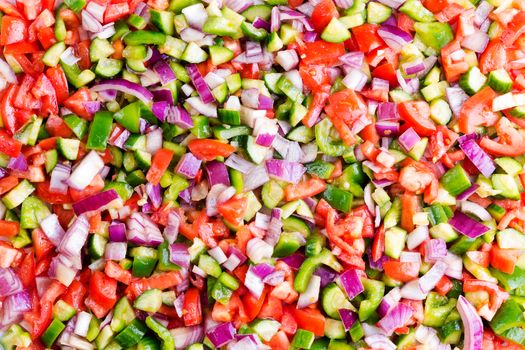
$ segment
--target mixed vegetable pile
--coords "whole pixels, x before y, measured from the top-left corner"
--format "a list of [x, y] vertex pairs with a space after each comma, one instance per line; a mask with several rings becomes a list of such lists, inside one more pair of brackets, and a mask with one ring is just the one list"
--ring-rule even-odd
[[271, 349], [525, 349], [525, 52], [525, 4], [524, 0], [203, 0], [63, 0], [0, 0], [1, 19], [0, 100], [0, 343], [4, 349]]

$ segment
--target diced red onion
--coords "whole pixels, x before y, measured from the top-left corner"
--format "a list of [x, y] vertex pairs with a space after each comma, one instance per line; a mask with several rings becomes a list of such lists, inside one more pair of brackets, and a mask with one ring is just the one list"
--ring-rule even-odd
[[393, 309], [398, 304], [401, 299], [401, 295], [400, 290], [398, 287], [396, 287], [392, 289], [384, 296], [377, 310], [379, 316], [383, 317]]
[[355, 269], [349, 269], [340, 275], [340, 282], [348, 297], [351, 300], [364, 291], [364, 288], [361, 282], [358, 274]]
[[290, 162], [285, 160], [274, 159], [266, 161], [266, 169], [269, 176], [277, 179], [295, 184], [299, 182], [306, 171], [306, 168], [302, 164], [295, 162]]
[[445, 258], [447, 254], [447, 249], [446, 242], [442, 239], [431, 239], [426, 242], [425, 248], [425, 262], [435, 262], [440, 259]]
[[483, 221], [490, 221], [492, 218], [491, 214], [484, 208], [480, 205], [476, 203], [468, 201], [460, 201], [462, 202], [458, 202], [460, 208], [463, 213], [470, 214], [474, 215]]
[[437, 261], [428, 272], [419, 279], [419, 285], [422, 291], [426, 293], [430, 292], [436, 285], [443, 276], [444, 276], [447, 269], [447, 264], [442, 261]]
[[234, 337], [236, 333], [236, 329], [230, 321], [226, 323], [222, 323], [207, 331], [206, 334], [208, 338], [213, 344], [217, 349], [225, 345], [234, 340]]
[[398, 122], [388, 121], [380, 121], [375, 124], [375, 126], [376, 130], [381, 137], [390, 137], [397, 136], [400, 130], [400, 125]]
[[158, 227], [150, 218], [150, 217], [143, 213], [133, 212], [127, 221], [127, 228], [126, 235], [129, 242], [140, 245], [157, 246], [163, 242], [164, 240], [160, 231]]
[[425, 69], [425, 65], [421, 59], [417, 59], [413, 61], [404, 62], [406, 63], [401, 64], [401, 66], [406, 75], [414, 75], [418, 73], [419, 73]]
[[496, 165], [490, 156], [479, 146], [475, 140], [470, 139], [464, 142], [460, 142], [459, 146], [464, 152], [467, 157], [485, 177], [489, 178], [496, 169]]
[[65, 234], [65, 232], [60, 224], [58, 220], [58, 216], [55, 214], [51, 214], [40, 222], [40, 226], [42, 230], [47, 237], [55, 246], [59, 245], [62, 239]]
[[69, 186], [77, 190], [82, 190], [89, 185], [96, 175], [101, 171], [104, 166], [104, 163], [100, 156], [94, 151], [90, 151], [75, 168], [67, 181]]
[[389, 336], [398, 328], [405, 326], [412, 316], [414, 312], [411, 307], [403, 303], [399, 303], [389, 312], [377, 323], [379, 328], [380, 328]]
[[372, 349], [389, 350], [394, 350], [396, 349], [396, 345], [389, 340], [389, 338], [384, 335], [380, 334], [375, 334], [377, 335], [368, 336], [364, 339], [367, 345], [369, 345]]
[[463, 323], [465, 336], [464, 345], [464, 350], [481, 350], [483, 347], [483, 330], [484, 328], [483, 323], [480, 317], [477, 313], [476, 310], [463, 295], [460, 295], [457, 302], [456, 306], [460, 314]]
[[191, 64], [186, 66], [186, 68], [195, 87], [201, 98], [203, 103], [211, 103], [215, 101], [215, 99], [195, 64]]
[[188, 251], [188, 247], [184, 244], [180, 243], [174, 243], [169, 246], [170, 257], [170, 261], [184, 269], [189, 269], [190, 265], [190, 255]]
[[204, 335], [204, 330], [201, 324], [197, 326], [183, 327], [170, 329], [170, 332], [174, 340], [174, 344], [176, 349], [184, 349], [193, 344], [202, 342]]
[[68, 187], [68, 183], [67, 183], [71, 173], [71, 166], [68, 164], [64, 164], [58, 163], [56, 165], [51, 173], [50, 184], [50, 191], [63, 194], [67, 193]]
[[479, 187], [479, 185], [477, 184], [473, 184], [471, 187], [460, 194], [455, 198], [460, 201], [467, 200], [470, 196], [476, 192]]
[[350, 71], [345, 77], [342, 82], [346, 87], [357, 91], [361, 91], [365, 85], [367, 80], [367, 76], [362, 71], [357, 69], [351, 68]]
[[238, 171], [244, 174], [246, 174], [253, 170], [255, 167], [255, 165], [242, 157], [235, 153], [232, 153], [226, 160], [224, 164], [229, 167]]
[[281, 270], [275, 270], [269, 274], [264, 277], [263, 280], [264, 283], [273, 286], [277, 286], [284, 282], [285, 276], [285, 272]]
[[255, 189], [261, 186], [270, 180], [265, 166], [261, 165], [253, 168], [250, 172], [243, 174], [244, 191], [250, 191]]
[[482, 31], [478, 30], [472, 34], [464, 37], [461, 42], [462, 47], [469, 49], [477, 53], [483, 52], [487, 46], [490, 39], [489, 38], [488, 34]]
[[0, 268], [0, 296], [3, 297], [12, 295], [23, 291], [23, 287], [21, 281], [11, 268]]
[[105, 210], [111, 205], [113, 201], [121, 200], [118, 194], [114, 189], [111, 189], [106, 191], [100, 192], [79, 201], [73, 204], [73, 209], [76, 215], [80, 215], [86, 213], [97, 211]]
[[206, 103], [198, 97], [191, 97], [187, 99], [186, 98], [186, 102], [194, 109], [201, 114], [208, 117], [217, 118], [217, 107], [215, 104], [211, 103]]
[[413, 148], [421, 139], [419, 136], [412, 127], [409, 127], [404, 133], [399, 136], [398, 141], [401, 146], [408, 152], [412, 150]]
[[400, 292], [402, 297], [403, 298], [413, 300], [423, 300], [425, 299], [427, 294], [421, 289], [420, 284], [418, 278], [407, 283], [402, 287]]
[[191, 179], [195, 177], [200, 168], [202, 161], [196, 158], [190, 151], [182, 156], [175, 168], [175, 172], [182, 175], [187, 178]]
[[208, 15], [202, 3], [191, 5], [184, 8], [181, 11], [184, 15], [189, 25], [194, 28], [201, 30], [208, 17]]
[[217, 246], [217, 247], [208, 250], [208, 254], [216, 260], [219, 264], [223, 264], [227, 259], [226, 255], [224, 253], [221, 248]]
[[459, 114], [464, 103], [469, 97], [465, 92], [464, 90], [458, 87], [449, 87], [445, 89], [446, 93], [446, 97], [450, 107], [452, 111], [455, 116], [459, 115]]
[[318, 301], [320, 290], [320, 285], [321, 279], [319, 276], [313, 275], [308, 283], [306, 290], [300, 294], [297, 303], [297, 308], [303, 308], [315, 303]]
[[106, 245], [105, 255], [105, 259], [108, 260], [115, 260], [119, 261], [125, 258], [126, 257], [127, 243], [123, 242], [111, 242]]
[[255, 263], [259, 263], [266, 259], [270, 258], [273, 253], [273, 247], [264, 241], [257, 237], [255, 237], [248, 241], [246, 250], [247, 252], [247, 256]]
[[147, 104], [151, 102], [153, 98], [153, 94], [141, 85], [132, 82], [124, 79], [113, 79], [109, 80], [106, 80], [92, 87], [90, 90], [96, 92], [106, 90], [116, 90], [136, 97], [143, 102]]
[[459, 211], [456, 211], [453, 216], [448, 222], [454, 229], [463, 234], [471, 238], [475, 238], [480, 236], [484, 234], [485, 232], [489, 231], [489, 227], [486, 226], [474, 220], [468, 216]]
[[126, 227], [124, 223], [118, 222], [113, 222], [108, 228], [109, 238], [111, 242], [125, 242], [126, 240]]
[[387, 25], [381, 25], [377, 32], [377, 33], [385, 42], [389, 47], [397, 52], [401, 50], [403, 47], [412, 42], [413, 39], [411, 35], [408, 33], [395, 26]]
[[81, 251], [87, 240], [89, 228], [89, 223], [87, 219], [84, 215], [79, 215], [75, 220], [66, 232], [64, 236], [57, 249], [60, 252], [64, 254], [69, 257], [79, 256]]
[[377, 1], [385, 5], [394, 9], [396, 9], [400, 7], [406, 0], [379, 0]]
[[275, 60], [285, 71], [289, 71], [297, 66], [299, 62], [299, 58], [295, 50], [290, 49], [290, 50], [279, 51], [276, 56]]

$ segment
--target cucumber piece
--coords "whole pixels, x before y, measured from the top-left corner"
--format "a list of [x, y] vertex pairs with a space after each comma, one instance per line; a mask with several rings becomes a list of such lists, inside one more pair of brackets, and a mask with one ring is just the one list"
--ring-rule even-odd
[[184, 51], [181, 56], [181, 59], [187, 62], [192, 63], [199, 63], [203, 62], [208, 58], [208, 54], [195, 43], [194, 42], [190, 42], [186, 47]]
[[219, 65], [228, 62], [232, 59], [233, 59], [234, 55], [233, 51], [225, 47], [219, 46], [210, 46], [209, 49], [210, 56], [212, 61], [213, 65]]
[[373, 24], [379, 24], [384, 22], [390, 17], [392, 13], [392, 9], [389, 7], [377, 2], [369, 2], [367, 6], [367, 22]]
[[484, 86], [487, 81], [487, 76], [483, 75], [477, 66], [472, 66], [466, 73], [462, 75], [459, 81], [459, 84], [462, 89], [470, 95], [474, 95], [476, 93]]
[[496, 238], [498, 243], [498, 246], [502, 249], [525, 249], [525, 235], [516, 230], [511, 228], [508, 228], [500, 231], [496, 234]]
[[341, 21], [334, 17], [325, 28], [322, 33], [321, 36], [322, 39], [328, 42], [337, 43], [343, 42], [347, 40], [351, 37], [351, 33]]
[[13, 209], [17, 207], [24, 202], [24, 200], [28, 197], [34, 192], [35, 188], [28, 180], [24, 179], [16, 186], [3, 197], [2, 201], [7, 209]]
[[326, 336], [331, 339], [345, 339], [346, 334], [345, 329], [343, 324], [340, 320], [336, 320], [331, 318], [326, 318], [325, 323], [325, 327], [324, 332], [325, 336]]
[[100, 76], [108, 78], [116, 76], [122, 69], [123, 65], [122, 61], [120, 60], [108, 58], [101, 58], [98, 62], [95, 68], [95, 73]]
[[495, 91], [499, 93], [505, 93], [509, 92], [512, 88], [513, 81], [505, 69], [501, 68], [502, 69], [495, 70], [490, 72], [487, 81], [487, 85]]
[[47, 50], [42, 58], [42, 62], [47, 66], [52, 67], [57, 66], [60, 61], [60, 55], [66, 50], [66, 46], [64, 42], [61, 41], [54, 44]]
[[211, 276], [217, 278], [221, 275], [222, 271], [220, 266], [218, 262], [213, 258], [207, 254], [203, 254], [199, 256], [198, 267], [205, 272], [206, 272], [206, 274]]
[[135, 301], [133, 305], [135, 308], [144, 311], [154, 313], [160, 309], [162, 305], [162, 291], [158, 289], [150, 289], [141, 294]]
[[321, 300], [321, 304], [326, 314], [330, 317], [339, 320], [340, 316], [338, 310], [341, 309], [346, 309], [355, 310], [355, 309], [339, 286], [335, 283], [329, 283], [322, 291]]
[[492, 184], [494, 189], [500, 191], [500, 195], [506, 198], [516, 200], [520, 200], [520, 191], [518, 186], [513, 176], [506, 174], [493, 174], [491, 177]]
[[53, 307], [53, 317], [59, 320], [64, 322], [67, 321], [73, 317], [76, 313], [76, 309], [72, 306], [62, 300], [58, 300]]
[[56, 142], [57, 146], [57, 150], [59, 151], [62, 156], [68, 160], [76, 160], [78, 155], [80, 145], [80, 141], [76, 139], [75, 139], [58, 138]]
[[498, 158], [494, 159], [495, 163], [504, 170], [507, 174], [511, 176], [515, 176], [519, 174], [523, 171], [523, 166], [519, 162], [512, 158], [508, 157], [500, 157], [502, 158]]
[[65, 325], [59, 320], [55, 318], [51, 323], [43, 334], [42, 333], [41, 339], [42, 343], [48, 348], [52, 348], [51, 347], [54, 343], [60, 334], [65, 328]]
[[392, 227], [385, 232], [385, 254], [390, 257], [394, 259], [399, 259], [400, 255], [403, 250], [405, 246], [406, 239], [407, 233], [406, 231], [400, 228], [396, 227]]
[[151, 17], [150, 19], [151, 23], [155, 25], [159, 30], [165, 34], [170, 35], [174, 35], [174, 18], [175, 16], [173, 12], [167, 11], [158, 10], [150, 9], [150, 13]]
[[268, 148], [257, 144], [254, 137], [250, 136], [247, 137], [246, 146], [246, 151], [248, 155], [254, 163], [258, 164], [262, 163], [265, 158], [268, 151]]
[[260, 18], [266, 20], [270, 19], [272, 7], [268, 5], [262, 4], [258, 5], [255, 5], [251, 6], [242, 13], [242, 16], [251, 22], [255, 21], [256, 18]]
[[297, 232], [303, 235], [305, 238], [309, 236], [311, 232], [310, 229], [306, 223], [302, 220], [296, 217], [291, 216], [282, 220], [283, 227], [283, 231], [286, 232]]
[[148, 330], [145, 324], [141, 321], [135, 318], [128, 326], [115, 337], [115, 341], [117, 341], [121, 346], [125, 348], [129, 348], [137, 344], [144, 336]]
[[275, 52], [283, 48], [284, 44], [279, 35], [277, 32], [272, 32], [268, 40], [267, 49], [270, 52]]
[[112, 330], [117, 333], [124, 329], [128, 325], [133, 321], [136, 317], [135, 313], [128, 299], [124, 296], [119, 300], [115, 306], [114, 311], [114, 316], [110, 324]]
[[98, 62], [100, 59], [109, 57], [111, 55], [116, 51], [108, 40], [102, 39], [97, 37], [91, 42], [90, 49], [90, 58], [91, 62]]
[[298, 237], [296, 233], [287, 232], [283, 232], [280, 236], [278, 241], [274, 249], [273, 256], [276, 257], [283, 257], [288, 256], [296, 252], [301, 246], [301, 242]]
[[256, 334], [260, 336], [263, 340], [267, 342], [271, 340], [278, 331], [281, 325], [278, 321], [267, 319], [262, 320], [257, 320], [252, 323], [251, 327]]
[[443, 99], [434, 99], [430, 104], [430, 118], [436, 123], [441, 125], [445, 125], [449, 123], [452, 117], [452, 112], [448, 103]]
[[262, 189], [261, 196], [263, 202], [266, 207], [270, 209], [274, 208], [283, 200], [284, 196], [284, 191], [280, 185], [274, 180], [270, 180], [264, 184]]

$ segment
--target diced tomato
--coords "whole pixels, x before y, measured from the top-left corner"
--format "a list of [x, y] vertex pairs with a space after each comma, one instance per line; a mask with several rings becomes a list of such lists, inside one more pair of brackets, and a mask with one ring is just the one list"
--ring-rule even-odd
[[514, 128], [507, 118], [502, 117], [495, 126], [499, 138], [498, 142], [487, 137], [483, 137], [480, 142], [480, 146], [493, 156], [519, 156], [525, 153], [525, 136], [518, 130]]
[[291, 310], [299, 328], [301, 328], [313, 332], [317, 336], [324, 336], [325, 318], [318, 309], [314, 309], [308, 308], [301, 309], [291, 308]]
[[82, 282], [77, 280], [73, 280], [69, 286], [66, 292], [62, 298], [63, 301], [72, 306], [77, 310], [84, 310], [84, 300], [87, 293], [87, 289]]
[[445, 296], [453, 288], [453, 284], [451, 280], [446, 276], [443, 276], [438, 282], [435, 287], [435, 290], [441, 295]]
[[152, 289], [161, 289], [161, 290], [173, 287], [178, 285], [183, 280], [181, 274], [177, 271], [173, 271], [169, 272], [161, 273], [155, 275], [148, 278], [142, 278], [131, 282], [129, 289], [133, 298], [133, 299], [147, 290]]
[[512, 19], [508, 24], [506, 28], [501, 35], [501, 39], [503, 43], [506, 47], [511, 47], [514, 43], [525, 31], [525, 12], [519, 11]]
[[91, 278], [89, 286], [89, 296], [99, 305], [105, 308], [109, 309], [113, 307], [116, 302], [117, 298], [117, 281], [114, 279], [109, 277], [102, 272], [98, 271], [94, 271]]
[[321, 40], [310, 42], [311, 43], [305, 43], [305, 47], [300, 52], [302, 58], [301, 62], [307, 65], [322, 65], [331, 66], [339, 62], [339, 57], [343, 55], [345, 52], [344, 44], [336, 43], [331, 43]]
[[459, 39], [455, 39], [457, 40], [452, 41], [445, 46], [441, 50], [441, 57], [443, 69], [444, 70], [447, 81], [454, 82], [458, 80], [460, 76], [468, 70], [469, 65], [464, 58], [456, 61], [452, 58], [456, 57], [452, 54], [461, 49]]
[[[4, 91], [2, 96], [0, 100], [0, 113], [2, 117], [3, 125], [5, 129], [10, 135], [14, 135], [18, 128], [18, 127], [15, 115], [15, 109], [13, 105], [14, 100], [17, 90], [17, 85], [8, 85], [7, 89]], [[6, 148], [1, 141], [0, 144], [0, 151], [15, 157], [19, 154], [21, 147], [21, 143], [14, 140], [10, 141], [10, 138], [4, 130], [0, 130], [0, 140], [5, 141], [9, 141]], [[6, 153], [6, 151], [11, 153], [15, 155], [13, 155]]]
[[4, 53], [9, 54], [21, 54], [32, 53], [40, 51], [41, 49], [37, 43], [33, 42], [23, 41], [24, 42], [19, 42], [14, 44], [6, 45], [4, 49]]
[[22, 18], [6, 15], [4, 15], [1, 20], [0, 39], [0, 45], [6, 45], [13, 44], [27, 40], [28, 36], [28, 22]]
[[117, 263], [113, 261], [110, 260], [106, 262], [106, 263], [104, 271], [107, 276], [113, 278], [118, 281], [127, 285], [131, 282], [132, 276], [130, 271], [123, 268]]
[[287, 201], [293, 201], [291, 200], [301, 199], [313, 196], [318, 194], [322, 192], [326, 189], [326, 184], [323, 180], [316, 178], [312, 178], [308, 180], [297, 184], [289, 184], [285, 189], [285, 197]]
[[485, 50], [481, 53], [479, 61], [479, 68], [483, 74], [487, 74], [491, 71], [496, 70], [501, 68], [505, 68], [507, 61], [507, 55], [505, 46], [499, 38], [491, 40]]
[[186, 327], [198, 325], [202, 323], [202, 313], [200, 297], [200, 291], [196, 288], [191, 288], [186, 291], [184, 296], [183, 311], [183, 315], [184, 323]]
[[28, 251], [25, 255], [17, 269], [17, 273], [23, 286], [26, 288], [29, 288], [35, 285], [35, 271], [36, 267], [34, 255], [32, 251]]
[[94, 177], [92, 181], [87, 187], [82, 190], [76, 190], [70, 187], [69, 189], [69, 193], [73, 202], [76, 202], [89, 197], [94, 194], [101, 192], [105, 185], [103, 178], [99, 174]]
[[414, 229], [414, 225], [413, 220], [414, 215], [417, 211], [418, 207], [418, 197], [410, 192], [405, 192], [401, 197], [402, 210], [401, 211], [401, 227], [410, 233]]
[[152, 164], [150, 168], [147, 173], [146, 178], [149, 182], [155, 185], [159, 183], [162, 176], [167, 169], [174, 155], [173, 151], [166, 149], [161, 149], [157, 151], [153, 157]]
[[248, 202], [246, 197], [242, 196], [235, 196], [230, 199], [217, 205], [217, 209], [219, 213], [227, 222], [231, 224], [235, 227], [240, 227], [244, 221], [244, 217]]
[[494, 243], [490, 252], [490, 265], [494, 268], [508, 274], [513, 274], [517, 260], [519, 255], [518, 251], [510, 249], [501, 249], [495, 244]]
[[395, 261], [387, 261], [383, 263], [383, 267], [386, 275], [391, 278], [403, 282], [408, 282], [416, 278], [419, 274], [419, 264], [416, 262], [405, 262]]
[[361, 52], [367, 53], [381, 46], [385, 45], [384, 41], [381, 38], [377, 33], [379, 26], [374, 24], [369, 24], [368, 23], [355, 27], [351, 29], [353, 35]]
[[7, 134], [4, 130], [0, 130], [0, 152], [1, 152], [11, 157], [16, 157], [20, 154], [22, 146], [22, 145], [19, 141], [14, 139]]
[[54, 88], [58, 103], [63, 103], [69, 96], [68, 86], [66, 78], [61, 66], [54, 67], [48, 68], [45, 74], [50, 81]]
[[63, 194], [59, 193], [51, 192], [49, 188], [50, 184], [49, 181], [44, 181], [36, 185], [36, 192], [37, 196], [45, 202], [52, 204], [60, 204], [71, 203], [72, 200], [69, 194]]
[[84, 101], [85, 102], [91, 101], [91, 95], [90, 90], [86, 87], [82, 87], [73, 94], [63, 101], [64, 106], [66, 107], [74, 113], [83, 118], [91, 121], [92, 116], [86, 109], [84, 105]]
[[119, 3], [115, 3], [111, 4], [108, 5], [104, 14], [104, 23], [107, 23], [114, 22], [117, 20], [127, 16], [129, 14], [130, 10], [129, 6], [127, 2], [123, 2]]
[[426, 136], [430, 136], [436, 131], [436, 127], [430, 118], [430, 109], [428, 103], [424, 101], [409, 101], [398, 104], [398, 110], [400, 117], [412, 127], [419, 135]]
[[0, 0], [0, 9], [4, 14], [20, 18], [24, 17], [19, 11], [13, 4], [6, 0]]
[[38, 260], [39, 260], [48, 254], [53, 251], [54, 247], [53, 243], [49, 240], [43, 231], [39, 228], [32, 230], [32, 237], [35, 254]]
[[246, 293], [242, 298], [242, 300], [245, 310], [249, 322], [253, 321], [257, 316], [262, 308], [263, 305], [266, 298], [267, 288], [264, 288], [262, 293], [260, 297], [256, 298], [252, 293]]
[[229, 144], [222, 142], [218, 140], [206, 139], [194, 139], [189, 142], [188, 147], [195, 157], [199, 159], [209, 161], [213, 160], [217, 157], [221, 156], [226, 157], [235, 151], [235, 147], [234, 147]]
[[339, 14], [335, 5], [332, 0], [322, 0], [316, 4], [310, 18], [313, 26], [317, 32], [322, 32], [323, 30], [333, 18], [338, 18]]

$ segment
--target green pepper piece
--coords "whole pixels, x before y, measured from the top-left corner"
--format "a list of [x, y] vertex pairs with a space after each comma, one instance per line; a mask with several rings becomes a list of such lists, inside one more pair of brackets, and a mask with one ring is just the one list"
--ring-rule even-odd
[[521, 327], [525, 326], [525, 319], [523, 315], [523, 312], [519, 304], [511, 297], [507, 300], [503, 304], [498, 310], [494, 317], [490, 322], [490, 326], [497, 335], [502, 334], [509, 329], [515, 327]]
[[67, 6], [68, 7], [75, 12], [79, 13], [85, 6], [86, 4], [86, 0], [65, 0], [64, 2]]
[[333, 125], [329, 119], [325, 117], [322, 121], [315, 125], [315, 129], [316, 143], [319, 148], [321, 152], [329, 156], [336, 157], [341, 156], [348, 148], [343, 144], [341, 140], [335, 140], [331, 137], [331, 133]]
[[108, 140], [111, 132], [113, 121], [113, 117], [111, 112], [103, 111], [98, 111], [95, 115], [91, 124], [87, 142], [86, 146], [87, 148], [99, 151], [103, 151], [106, 149]]
[[446, 321], [447, 317], [450, 313], [455, 307], [456, 303], [456, 299], [450, 299], [445, 296], [442, 296], [434, 292], [430, 292], [427, 297], [425, 303], [423, 324], [426, 326], [435, 327], [441, 327]]
[[414, 20], [418, 22], [431, 22], [435, 20], [434, 15], [427, 9], [423, 5], [419, 0], [407, 0], [399, 9], [399, 11], [405, 14]]
[[469, 188], [470, 188], [471, 184], [469, 176], [460, 164], [458, 164], [449, 170], [442, 176], [441, 181], [442, 186], [453, 196], [457, 196]]
[[496, 269], [491, 268], [489, 269], [493, 276], [494, 276], [507, 292], [510, 292], [524, 285], [525, 285], [525, 270], [520, 268], [521, 267], [516, 266], [512, 274], [508, 274]]
[[179, 270], [179, 267], [171, 262], [170, 260], [169, 245], [168, 241], [165, 241], [159, 245], [157, 249], [158, 249], [158, 264], [157, 266], [158, 270], [163, 271], [168, 271]]
[[126, 348], [131, 347], [135, 345], [143, 338], [147, 331], [147, 327], [145, 326], [143, 322], [136, 318], [114, 338], [122, 346]]
[[139, 133], [139, 126], [141, 106], [139, 100], [126, 106], [119, 111], [114, 114], [114, 119], [121, 125], [133, 133]]
[[245, 21], [241, 24], [241, 26], [240, 27], [244, 35], [245, 35], [251, 40], [259, 42], [263, 41], [267, 38], [268, 34], [268, 33], [265, 29], [261, 28], [257, 28], [253, 26], [254, 25]]
[[338, 271], [342, 270], [342, 267], [337, 260], [333, 254], [327, 249], [323, 249], [319, 254], [315, 256], [309, 257], [305, 260], [299, 269], [294, 282], [294, 289], [300, 293], [305, 291], [307, 287], [311, 277], [317, 268], [320, 264], [324, 264], [333, 268], [334, 270]]
[[164, 44], [166, 40], [166, 36], [164, 33], [140, 30], [127, 34], [124, 38], [124, 43], [127, 45], [155, 45], [160, 46]]
[[48, 208], [43, 201], [36, 197], [30, 196], [22, 203], [20, 219], [20, 227], [26, 229], [33, 229], [39, 227], [39, 222], [51, 214]]
[[451, 28], [448, 23], [443, 23], [435, 22], [427, 23], [415, 22], [414, 27], [418, 36], [425, 45], [430, 47], [437, 51], [439, 51], [446, 45], [453, 40], [454, 36]]
[[323, 193], [323, 198], [334, 208], [347, 213], [349, 212], [352, 206], [353, 196], [350, 192], [343, 190], [331, 185], [327, 185], [326, 189]]
[[378, 307], [384, 295], [385, 288], [385, 284], [379, 281], [363, 278], [361, 280], [364, 288], [364, 292], [366, 299], [362, 301], [359, 307], [359, 320], [364, 321], [371, 317], [372, 315]]
[[145, 321], [148, 328], [149, 328], [160, 338], [162, 342], [161, 349], [164, 350], [170, 350], [175, 348], [174, 340], [173, 337], [167, 328], [150, 316], [148, 316]]

